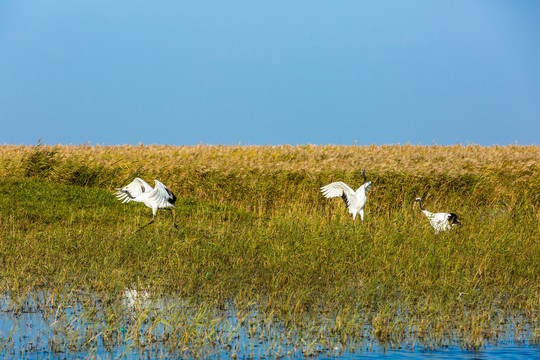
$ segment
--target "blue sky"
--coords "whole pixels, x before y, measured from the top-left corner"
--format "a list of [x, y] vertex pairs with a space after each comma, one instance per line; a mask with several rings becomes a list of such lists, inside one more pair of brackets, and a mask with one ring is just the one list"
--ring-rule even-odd
[[0, 144], [35, 144], [40, 137], [47, 144], [193, 144], [354, 144], [436, 143], [445, 145], [473, 143], [483, 145], [538, 144], [540, 126], [540, 1], [355, 1], [158, 1], [52, 1], [0, 1]]

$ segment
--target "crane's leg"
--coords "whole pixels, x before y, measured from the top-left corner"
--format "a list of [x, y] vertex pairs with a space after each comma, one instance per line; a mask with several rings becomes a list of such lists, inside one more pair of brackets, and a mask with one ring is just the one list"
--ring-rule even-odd
[[154, 222], [154, 217], [152, 217], [152, 220], [148, 223], [140, 228], [138, 231], [140, 231], [145, 228], [149, 225], [153, 224]]
[[168, 208], [168, 209], [171, 213], [172, 219], [172, 223], [174, 228], [178, 228], [178, 227], [175, 222], [175, 210], [173, 209]]
[[154, 223], [155, 219], [155, 217], [157, 210], [157, 206], [156, 208], [152, 208], [152, 217], [151, 221], [147, 224], [143, 226], [139, 229], [139, 231], [143, 229], [149, 225]]

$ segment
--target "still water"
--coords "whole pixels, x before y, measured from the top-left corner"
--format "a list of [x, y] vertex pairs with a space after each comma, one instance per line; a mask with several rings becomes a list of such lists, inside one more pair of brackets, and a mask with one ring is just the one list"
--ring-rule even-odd
[[494, 341], [485, 341], [476, 349], [468, 349], [457, 340], [439, 341], [434, 344], [420, 341], [414, 338], [404, 338], [397, 342], [382, 344], [371, 334], [371, 328], [367, 324], [355, 339], [350, 339], [343, 343], [328, 333], [328, 339], [319, 339], [318, 335], [310, 337], [306, 333], [314, 333], [314, 329], [283, 332], [283, 324], [268, 317], [261, 317], [257, 311], [239, 314], [232, 308], [218, 310], [186, 304], [178, 304], [178, 300], [150, 300], [148, 294], [127, 290], [115, 302], [110, 299], [87, 298], [41, 294], [20, 299], [13, 299], [5, 295], [0, 298], [0, 358], [11, 359], [78, 359], [82, 358], [113, 359], [184, 358], [231, 359], [269, 358], [292, 359], [302, 358], [325, 359], [509, 359], [540, 358], [540, 347], [527, 330], [515, 331], [511, 325]]

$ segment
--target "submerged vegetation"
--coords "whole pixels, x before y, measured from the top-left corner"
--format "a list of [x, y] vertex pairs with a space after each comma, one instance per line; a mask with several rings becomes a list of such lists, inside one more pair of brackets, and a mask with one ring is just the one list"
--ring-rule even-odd
[[[206, 352], [238, 352], [238, 336], [272, 338], [276, 346], [262, 355], [279, 356], [279, 346], [308, 355], [323, 351], [337, 351], [369, 339], [381, 344], [437, 347], [453, 342], [465, 348], [478, 349], [485, 343], [494, 342], [505, 332], [527, 331], [528, 342], [539, 343], [540, 273], [540, 192], [539, 149], [535, 146], [296, 146], [118, 146], [4, 146], [0, 150], [0, 288], [13, 312], [26, 306], [42, 309], [54, 326], [90, 323], [63, 337], [65, 345], [71, 338], [78, 349], [113, 337], [136, 348], [142, 332], [171, 351], [196, 355], [204, 341]], [[112, 191], [136, 177], [164, 182], [175, 192], [178, 230], [172, 228], [166, 212], [158, 212], [155, 224], [138, 231], [150, 218], [145, 206], [117, 202]], [[362, 184], [361, 168], [365, 168], [373, 189], [368, 194], [364, 223], [357, 220], [354, 227], [341, 199], [324, 199], [319, 188], [333, 181], [345, 181], [355, 188]], [[413, 200], [420, 195], [431, 211], [451, 211], [459, 214], [462, 225], [437, 236]], [[157, 307], [120, 311], [126, 288], [147, 293]], [[65, 325], [59, 316], [78, 306], [85, 308]], [[235, 328], [224, 326], [223, 317], [229, 316], [234, 308]], [[244, 343], [243, 356], [249, 356], [254, 349]], [[6, 346], [10, 345], [7, 334], [0, 334]]]

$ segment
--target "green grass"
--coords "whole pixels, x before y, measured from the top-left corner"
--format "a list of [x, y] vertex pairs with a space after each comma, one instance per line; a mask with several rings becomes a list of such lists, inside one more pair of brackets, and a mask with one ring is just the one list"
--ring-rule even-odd
[[[377, 214], [378, 205], [368, 203], [366, 223], [356, 222], [355, 228], [340, 199], [315, 201], [304, 208], [295, 204], [278, 208], [265, 206], [265, 191], [254, 195], [256, 206], [246, 204], [246, 209], [229, 205], [199, 201], [193, 198], [180, 199], [177, 207], [178, 231], [170, 227], [170, 214], [161, 210], [155, 224], [138, 231], [150, 219], [150, 210], [140, 204], [120, 204], [110, 190], [58, 184], [36, 179], [5, 179], [0, 182], [2, 227], [1, 259], [4, 265], [4, 286], [32, 286], [38, 284], [86, 283], [97, 289], [118, 289], [135, 282], [202, 297], [267, 296], [282, 292], [308, 306], [315, 301], [336, 297], [357, 298], [360, 293], [367, 304], [374, 304], [394, 293], [410, 301], [428, 294], [445, 301], [458, 293], [495, 292], [499, 290], [517, 295], [537, 289], [540, 260], [536, 214], [530, 206], [519, 204], [499, 218], [480, 220], [481, 211], [465, 201], [459, 210], [464, 216], [462, 227], [436, 236], [421, 213], [411, 202]], [[21, 264], [26, 275], [21, 278]], [[374, 203], [377, 193], [369, 200]]]
[[[324, 199], [320, 193], [319, 187], [332, 181], [343, 180], [354, 186], [360, 185], [360, 169], [349, 172], [331, 170], [312, 173], [291, 170], [232, 172], [209, 171], [184, 173], [181, 180], [170, 172], [171, 186], [178, 196], [177, 211], [178, 230], [172, 228], [169, 212], [159, 211], [154, 224], [138, 230], [150, 220], [151, 210], [140, 204], [123, 204], [115, 199], [112, 189], [101, 180], [102, 167], [62, 165], [65, 173], [54, 170], [57, 163], [45, 171], [64, 181], [51, 181], [38, 170], [0, 180], [0, 288], [4, 293], [27, 294], [43, 289], [55, 293], [65, 293], [67, 288], [114, 296], [126, 288], [146, 289], [154, 294], [169, 294], [201, 304], [216, 305], [232, 302], [240, 309], [247, 304], [256, 304], [263, 314], [278, 314], [285, 329], [309, 328], [312, 337], [321, 336], [316, 330], [321, 316], [333, 319], [324, 329], [350, 340], [360, 335], [361, 325], [367, 321], [375, 338], [382, 342], [396, 342], [411, 336], [433, 345], [453, 331], [473, 348], [500, 317], [523, 316], [538, 330], [536, 312], [540, 305], [540, 237], [538, 208], [539, 180], [535, 175], [525, 177], [496, 175], [424, 175], [369, 172], [373, 190], [369, 193], [365, 222], [356, 221], [355, 227], [341, 199]], [[428, 222], [413, 201], [415, 195], [423, 196], [427, 210], [435, 211], [456, 211], [462, 220], [462, 226], [435, 236]], [[118, 181], [116, 172], [106, 172], [107, 182]]]

